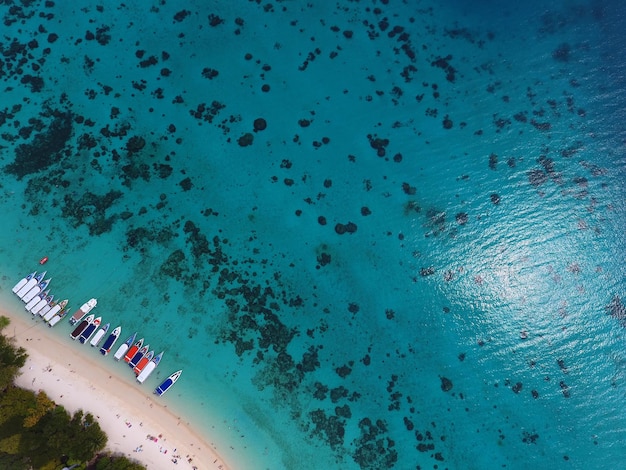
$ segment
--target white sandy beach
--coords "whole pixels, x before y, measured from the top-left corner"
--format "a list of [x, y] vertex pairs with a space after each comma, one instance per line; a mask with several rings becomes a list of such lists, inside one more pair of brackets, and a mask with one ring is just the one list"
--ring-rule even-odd
[[27, 349], [28, 359], [16, 381], [17, 385], [34, 391], [43, 390], [53, 400], [72, 413], [81, 409], [94, 415], [109, 439], [106, 449], [139, 461], [149, 469], [225, 469], [229, 468], [213, 448], [180, 417], [176, 416], [152, 394], [152, 388], [142, 388], [128, 384], [110, 373], [89, 357], [76, 355], [70, 345], [58, 340], [41, 321], [35, 323], [29, 314], [23, 311], [12, 313], [10, 308], [1, 305], [0, 314], [10, 318], [11, 323], [4, 331], [5, 336], [14, 337], [17, 345]]

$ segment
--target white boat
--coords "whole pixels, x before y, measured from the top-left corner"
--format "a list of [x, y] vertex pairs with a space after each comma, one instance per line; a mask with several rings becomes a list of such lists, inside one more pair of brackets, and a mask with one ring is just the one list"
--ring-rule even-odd
[[102, 347], [100, 349], [101, 354], [107, 356], [110, 351], [118, 339], [121, 333], [122, 328], [118, 325], [113, 331], [106, 340]]
[[166, 379], [155, 389], [154, 393], [159, 396], [161, 396], [167, 392], [176, 382], [179, 378], [182, 373], [182, 370], [178, 370], [172, 374]]
[[21, 288], [25, 286], [25, 284], [31, 280], [36, 275], [36, 271], [29, 274], [25, 277], [20, 280], [12, 289], [12, 293], [17, 293]]
[[48, 327], [52, 327], [54, 326], [62, 319], [67, 315], [69, 311], [69, 307], [66, 307], [52, 317], [48, 322]]
[[92, 309], [96, 307], [97, 303], [97, 299], [92, 298], [81, 306], [72, 316], [69, 321], [71, 325], [73, 325], [82, 320]]
[[35, 306], [30, 309], [30, 312], [34, 315], [38, 314], [45, 306], [50, 304], [53, 300], [54, 299], [54, 295], [48, 295], [47, 293], [50, 291], [46, 291], [46, 295], [45, 297], [35, 304]]
[[83, 330], [78, 338], [81, 344], [83, 344], [89, 340], [101, 323], [102, 319], [101, 317], [97, 317]]
[[130, 346], [135, 340], [137, 334], [136, 332], [128, 338], [124, 344], [120, 345], [120, 346], [114, 355], [115, 360], [119, 361], [123, 357], [130, 347]]
[[93, 347], [97, 346], [107, 332], [110, 326], [110, 323], [107, 323], [105, 326], [96, 332], [90, 342], [90, 345]]
[[140, 383], [144, 383], [145, 381], [150, 375], [158, 365], [162, 358], [164, 352], [161, 352], [150, 361], [140, 372], [137, 377], [137, 381]]
[[25, 306], [25, 310], [29, 311], [42, 300], [44, 300], [49, 293], [49, 290], [41, 292], [28, 302], [27, 302]]
[[70, 333], [70, 337], [74, 340], [76, 340], [87, 327], [93, 322], [95, 318], [94, 314], [90, 314], [90, 315], [80, 322], [78, 326]]
[[56, 304], [52, 305], [46, 311], [46, 306], [38, 313], [43, 317], [44, 321], [48, 321], [67, 306], [68, 302], [68, 299], [65, 299], [60, 302]]
[[48, 286], [52, 279], [47, 279], [47, 280], [39, 282], [36, 286], [32, 288], [22, 297], [21, 298], [23, 302], [27, 303], [29, 302], [42, 291]]
[[34, 276], [30, 279], [19, 289], [15, 292], [17, 296], [21, 298], [25, 295], [34, 287], [40, 282], [41, 282], [46, 275], [47, 271], [43, 271], [45, 272], [38, 274]]

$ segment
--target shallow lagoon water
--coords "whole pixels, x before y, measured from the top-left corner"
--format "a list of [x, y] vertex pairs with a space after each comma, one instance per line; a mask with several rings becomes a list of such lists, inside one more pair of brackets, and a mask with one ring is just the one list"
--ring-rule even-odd
[[[538, 1], [516, 8], [494, 4], [367, 2], [263, 3], [154, 2], [140, 6], [88, 4], [84, 7], [38, 2], [2, 6], [8, 40], [3, 42], [1, 150], [3, 227], [0, 260], [6, 304], [21, 308], [8, 289], [46, 254], [54, 294], [76, 307], [95, 295], [103, 321], [123, 324], [123, 337], [136, 330], [166, 355], [147, 388], [181, 367], [184, 375], [164, 400], [209, 435], [225, 458], [241, 468], [489, 468], [606, 468], [626, 452], [626, 417], [618, 406], [625, 394], [624, 326], [618, 299], [624, 297], [624, 61], [619, 57], [625, 13], [618, 2], [560, 2], [548, 8]], [[65, 321], [49, 333], [65, 335], [71, 330]], [[129, 372], [108, 361], [106, 366], [124, 376]]]

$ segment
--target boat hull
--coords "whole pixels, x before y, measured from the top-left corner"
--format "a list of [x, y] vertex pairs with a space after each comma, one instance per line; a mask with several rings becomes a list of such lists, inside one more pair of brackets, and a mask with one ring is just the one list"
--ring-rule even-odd
[[12, 292], [16, 294], [21, 288], [25, 286], [25, 284], [33, 278], [35, 277], [36, 273], [37, 272], [32, 272], [34, 273], [31, 273], [27, 276], [23, 278], [12, 288]]
[[179, 378], [183, 370], [179, 370], [171, 375], [166, 379], [155, 389], [154, 393], [159, 396], [161, 396], [167, 392], [176, 382]]
[[69, 321], [72, 326], [82, 320], [92, 309], [96, 307], [97, 301], [94, 297], [87, 302], [82, 305], [72, 316]]
[[105, 356], [109, 354], [112, 348], [119, 338], [121, 331], [121, 327], [117, 327], [108, 337], [103, 345], [100, 349], [100, 353]]
[[40, 300], [34, 307], [30, 309], [30, 312], [34, 315], [35, 315], [39, 314], [44, 307], [49, 304], [53, 300], [53, 296], [46, 296], [46, 298]]
[[74, 340], [76, 340], [94, 320], [93, 315], [90, 315], [88, 318], [80, 322], [78, 326], [70, 333], [70, 337]]
[[134, 368], [138, 363], [147, 353], [149, 349], [149, 345], [145, 345], [147, 346], [142, 347], [130, 360], [128, 363], [130, 368]]
[[85, 328], [78, 338], [79, 342], [82, 344], [89, 340], [89, 339], [94, 333], [99, 326], [101, 322], [101, 318], [97, 318]]
[[21, 298], [27, 294], [31, 289], [37, 285], [40, 281], [35, 278], [32, 278], [26, 282], [16, 293], [16, 295], [20, 298]]
[[109, 323], [102, 328], [96, 332], [90, 341], [90, 345], [95, 348], [98, 344], [104, 337], [108, 330], [109, 326]]

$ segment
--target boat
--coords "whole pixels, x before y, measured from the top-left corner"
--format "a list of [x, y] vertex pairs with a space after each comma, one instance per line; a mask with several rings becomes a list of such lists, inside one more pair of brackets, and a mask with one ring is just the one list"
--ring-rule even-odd
[[46, 310], [46, 306], [38, 313], [43, 317], [44, 321], [48, 321], [67, 306], [68, 302], [68, 299], [65, 299], [60, 302], [50, 306], [50, 308]]
[[147, 354], [143, 355], [137, 363], [133, 366], [133, 370], [136, 376], [137, 375], [138, 375], [143, 369], [153, 358], [155, 353], [151, 349]]
[[93, 347], [97, 346], [107, 332], [110, 326], [110, 323], [107, 323], [105, 326], [96, 332], [90, 342], [90, 345]]
[[141, 359], [146, 355], [149, 350], [149, 346], [148, 344], [144, 346], [132, 356], [132, 358], [128, 361], [129, 367], [134, 368]]
[[38, 294], [28, 302], [27, 302], [25, 306], [25, 310], [29, 311], [37, 304], [42, 300], [44, 300], [49, 294], [49, 290], [45, 291], [43, 291]]
[[12, 289], [12, 293], [16, 293], [23, 287], [36, 275], [36, 271], [35, 271], [22, 278]]
[[97, 299], [92, 298], [81, 306], [72, 316], [69, 321], [71, 325], [73, 325], [82, 320], [92, 309], [96, 307], [97, 303]]
[[106, 356], [108, 354], [119, 337], [121, 333], [121, 326], [117, 326], [113, 331], [106, 340], [103, 345], [100, 349], [101, 354]]
[[70, 310], [69, 307], [66, 307], [52, 317], [48, 322], [48, 326], [51, 327], [55, 326], [59, 321], [65, 317]]
[[32, 277], [25, 283], [15, 292], [17, 296], [21, 298], [28, 293], [28, 291], [34, 287], [43, 280], [47, 272], [45, 271]]
[[182, 373], [182, 370], [178, 370], [172, 374], [166, 379], [155, 389], [154, 393], [159, 396], [161, 396], [167, 392], [176, 382], [179, 378]]
[[143, 346], [144, 338], [142, 338], [136, 342], [133, 346], [129, 348], [124, 357], [124, 361], [128, 363], [141, 348]]
[[70, 337], [74, 340], [76, 340], [80, 335], [94, 320], [94, 314], [90, 314], [87, 318], [82, 321], [70, 334]]
[[48, 260], [49, 259], [48, 256], [44, 256], [39, 262], [40, 265], [44, 265]]
[[150, 375], [158, 365], [162, 358], [164, 352], [162, 351], [146, 364], [137, 376], [137, 381], [142, 384]]
[[101, 317], [97, 317], [85, 328], [78, 338], [81, 344], [83, 344], [90, 339], [90, 338], [94, 333], [101, 323], [102, 319]]
[[125, 343], [120, 346], [114, 355], [115, 360], [120, 361], [123, 356], [129, 348], [130, 346], [135, 340], [137, 334], [136, 332], [128, 338], [125, 342]]
[[51, 279], [47, 279], [38, 283], [37, 285], [32, 288], [22, 297], [21, 298], [23, 302], [27, 303], [31, 300], [47, 287], [51, 281]]
[[44, 307], [50, 304], [53, 300], [54, 299], [54, 295], [48, 295], [49, 291], [46, 291], [46, 293], [45, 297], [35, 304], [30, 310], [30, 311], [33, 315], [37, 315], [43, 308]]

